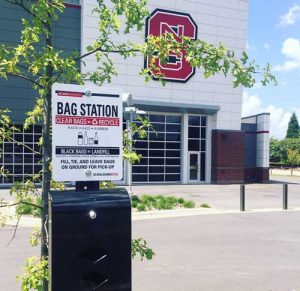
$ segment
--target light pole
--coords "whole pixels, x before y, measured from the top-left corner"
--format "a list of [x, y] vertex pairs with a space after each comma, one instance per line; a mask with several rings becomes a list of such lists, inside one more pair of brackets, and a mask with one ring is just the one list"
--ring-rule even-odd
[[[128, 138], [129, 142], [130, 152], [132, 151], [132, 142], [133, 138], [131, 124], [135, 119], [138, 114], [144, 114], [147, 112], [143, 111], [142, 111], [135, 107], [125, 107], [125, 112], [124, 116], [127, 123], [128, 134]], [[129, 194], [132, 195], [134, 194], [132, 190], [132, 164], [129, 159], [128, 162], [128, 178]]]

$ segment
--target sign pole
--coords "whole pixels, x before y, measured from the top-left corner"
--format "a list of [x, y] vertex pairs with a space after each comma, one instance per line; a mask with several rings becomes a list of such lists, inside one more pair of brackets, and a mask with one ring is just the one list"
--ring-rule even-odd
[[[129, 124], [129, 129], [128, 133], [129, 133], [130, 150], [132, 150], [132, 140], [133, 140], [131, 124], [133, 121], [133, 116], [134, 112], [132, 111], [130, 111], [130, 117], [129, 122], [128, 126]], [[132, 163], [129, 161], [128, 160], [129, 164], [128, 172], [129, 176], [129, 194], [131, 195], [133, 194], [132, 187]]]

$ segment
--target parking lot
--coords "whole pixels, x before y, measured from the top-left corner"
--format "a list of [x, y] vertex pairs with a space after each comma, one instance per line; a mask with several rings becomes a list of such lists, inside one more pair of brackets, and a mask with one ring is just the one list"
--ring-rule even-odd
[[[207, 185], [135, 186], [133, 191], [137, 194], [170, 194], [194, 200], [198, 203], [208, 203], [212, 208], [212, 212], [199, 216], [181, 217], [133, 221], [133, 238], [144, 237], [157, 254], [152, 261], [146, 261], [140, 262], [137, 258], [133, 263], [133, 291], [174, 291], [225, 290], [285, 291], [300, 290], [300, 234], [299, 230], [300, 218], [300, 212], [294, 208], [300, 208], [300, 188], [299, 179], [284, 177], [279, 178], [273, 183], [260, 185], [256, 184], [246, 185], [246, 207], [249, 211], [242, 213], [231, 213], [227, 210], [239, 209], [239, 185]], [[27, 243], [32, 227], [21, 227], [12, 243], [7, 245], [13, 233], [11, 227], [0, 228], [0, 291], [8, 291], [20, 290], [15, 278], [21, 271], [26, 257], [39, 254], [39, 248], [33, 248]], [[289, 182], [289, 205], [290, 211], [278, 211], [282, 205], [282, 181]], [[254, 212], [253, 209], [264, 209], [265, 212]], [[217, 209], [225, 211], [215, 215]], [[1, 190], [2, 195], [7, 195], [6, 191]]]

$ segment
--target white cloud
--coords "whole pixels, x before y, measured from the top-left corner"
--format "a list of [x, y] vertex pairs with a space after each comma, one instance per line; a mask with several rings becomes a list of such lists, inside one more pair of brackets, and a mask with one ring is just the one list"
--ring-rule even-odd
[[280, 21], [279, 25], [282, 26], [286, 26], [295, 24], [296, 20], [300, 18], [300, 6], [297, 4], [293, 4], [293, 5], [289, 7], [289, 9], [287, 13], [281, 16], [280, 17]]
[[[270, 105], [264, 108], [261, 98], [257, 95], [249, 95], [248, 92], [244, 92], [243, 99], [242, 116], [249, 116], [261, 113], [266, 112], [270, 113], [270, 136], [273, 136], [277, 138], [283, 138], [285, 137], [289, 121], [291, 116], [291, 112], [285, 111], [284, 109]], [[296, 109], [293, 109], [299, 117], [300, 115], [300, 108]]]
[[282, 47], [281, 52], [288, 60], [281, 64], [276, 65], [273, 70], [279, 72], [286, 71], [284, 72], [292, 71], [292, 70], [300, 68], [300, 41], [297, 39], [292, 38], [288, 38], [283, 42], [283, 46]]
[[270, 49], [270, 44], [268, 43], [264, 43], [263, 46], [266, 51], [269, 51]]

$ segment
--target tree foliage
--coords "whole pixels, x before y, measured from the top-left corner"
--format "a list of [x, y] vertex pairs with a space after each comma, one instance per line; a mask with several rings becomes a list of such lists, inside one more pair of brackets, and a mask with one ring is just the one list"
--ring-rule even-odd
[[[289, 159], [289, 153], [300, 153], [300, 138], [287, 138], [283, 140], [280, 140], [272, 138], [270, 141], [270, 162], [275, 163], [288, 164], [292, 164], [288, 161], [290, 160], [291, 162], [291, 159]], [[299, 162], [295, 164], [300, 164], [300, 162]]]
[[286, 134], [286, 138], [296, 138], [300, 137], [300, 129], [297, 117], [295, 113], [296, 112], [293, 112], [289, 122], [288, 125], [287, 133]]
[[[161, 36], [149, 36], [144, 43], [133, 43], [129, 42], [117, 43], [113, 42], [113, 34], [127, 34], [133, 31], [139, 31], [143, 28], [148, 11], [147, 6], [147, 0], [97, 0], [98, 5], [94, 11], [99, 23], [98, 27], [99, 33], [95, 42], [90, 45], [82, 56], [78, 50], [68, 53], [55, 47], [53, 41], [53, 27], [65, 8], [62, 0], [41, 0], [37, 1], [29, 0], [7, 0], [5, 1], [22, 8], [28, 16], [22, 19], [23, 26], [19, 43], [15, 45], [7, 44], [0, 44], [0, 78], [8, 79], [12, 77], [19, 78], [30, 83], [38, 96], [33, 109], [26, 114], [25, 128], [38, 122], [42, 123], [43, 129], [41, 144], [43, 170], [33, 179], [42, 183], [41, 204], [41, 214], [42, 218], [41, 231], [41, 263], [48, 255], [48, 203], [50, 188], [57, 188], [62, 189], [63, 185], [58, 184], [51, 180], [51, 88], [54, 82], [83, 84], [88, 81], [100, 85], [111, 81], [113, 75], [117, 75], [117, 71], [112, 60], [112, 54], [118, 54], [124, 58], [134, 57], [139, 54], [152, 59], [151, 64], [158, 58], [163, 62], [167, 61], [171, 52], [186, 51], [186, 58], [192, 66], [203, 69], [205, 77], [209, 77], [217, 73], [233, 76], [233, 87], [241, 86], [250, 87], [260, 81], [265, 85], [271, 82], [276, 83], [276, 79], [270, 72], [270, 66], [261, 69], [254, 61], [249, 59], [245, 51], [240, 58], [236, 57], [234, 51], [226, 49], [222, 44], [216, 46], [209, 44], [202, 40], [193, 40], [184, 36], [180, 43], [170, 34], [165, 34]], [[12, 139], [13, 125], [10, 124], [7, 112], [0, 111], [0, 141]], [[80, 71], [80, 64], [84, 65], [85, 59], [93, 54], [99, 65], [95, 71], [82, 74]], [[151, 78], [149, 73], [153, 70], [160, 72], [153, 64], [149, 69], [141, 69], [141, 73], [148, 82]], [[28, 281], [28, 285], [33, 284], [40, 286], [40, 282], [34, 283]], [[129, 155], [128, 159], [137, 160], [137, 158]], [[47, 283], [44, 279], [43, 286], [45, 291]], [[31, 271], [32, 262], [28, 266]], [[16, 188], [14, 193], [20, 190]], [[27, 189], [22, 195], [31, 189]], [[20, 200], [20, 204], [26, 201]], [[142, 250], [146, 248], [142, 244]]]
[[297, 166], [295, 165], [300, 165], [300, 151], [296, 150], [288, 150], [287, 157], [287, 163], [293, 167]]

